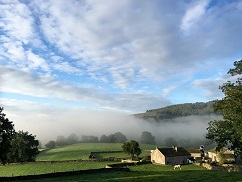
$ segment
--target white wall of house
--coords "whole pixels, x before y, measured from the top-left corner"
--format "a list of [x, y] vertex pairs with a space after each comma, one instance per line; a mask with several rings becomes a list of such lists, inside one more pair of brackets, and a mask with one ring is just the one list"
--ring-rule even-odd
[[197, 158], [202, 156], [201, 155], [200, 153], [199, 153], [191, 153], [191, 157]]
[[151, 154], [151, 161], [152, 163], [161, 164], [166, 164], [165, 160], [165, 156], [157, 149], [155, 149]]

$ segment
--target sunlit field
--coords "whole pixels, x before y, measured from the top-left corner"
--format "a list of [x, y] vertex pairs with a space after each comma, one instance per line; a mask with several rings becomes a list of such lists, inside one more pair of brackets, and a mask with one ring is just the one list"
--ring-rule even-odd
[[103, 168], [108, 164], [110, 164], [110, 162], [78, 162], [80, 163], [74, 162], [70, 162], [66, 163], [40, 163], [26, 164], [10, 165], [0, 166], [0, 177], [5, 177], [5, 176], [9, 177], [13, 176], [17, 176], [32, 175], [50, 173], [58, 172], [73, 171], [79, 170], [94, 169]]
[[[242, 173], [236, 172], [228, 173], [230, 172], [211, 171], [199, 166], [191, 164], [189, 165], [183, 165], [181, 170], [174, 170], [172, 166], [165, 166], [149, 164], [141, 164], [143, 165], [130, 166], [130, 172], [100, 172], [92, 174], [84, 174], [62, 177], [48, 178], [32, 180], [25, 180], [28, 181], [38, 182], [47, 181], [68, 181], [72, 182], [83, 181], [96, 181], [100, 182], [109, 181], [121, 181], [119, 182], [134, 181], [147, 181], [158, 182], [162, 181], [177, 182], [194, 181], [199, 182], [209, 181], [238, 182], [242, 182]], [[95, 144], [84, 143], [78, 144], [57, 148], [41, 152], [37, 158], [37, 161], [46, 161], [51, 160], [60, 162], [50, 163], [43, 163], [21, 164], [0, 166], [0, 177], [6, 176], [5, 177], [30, 175], [51, 173], [58, 172], [72, 171], [103, 168], [108, 164], [113, 164], [117, 162], [63, 162], [65, 160], [88, 159], [90, 152], [107, 151], [121, 151], [121, 144], [106, 144], [94, 143]], [[106, 158], [111, 157], [124, 157], [129, 158], [128, 154], [121, 153], [103, 153], [98, 156]], [[143, 156], [149, 155], [149, 150], [154, 148], [156, 146], [148, 145], [141, 145], [143, 152]]]
[[[122, 147], [121, 149], [122, 144], [118, 143], [81, 143], [73, 145], [60, 147], [45, 151], [42, 152], [37, 156], [36, 161], [50, 161], [71, 160], [81, 160], [79, 159], [85, 160], [89, 159], [89, 156], [91, 152], [107, 151], [122, 151]], [[111, 155], [107, 154], [101, 154], [100, 157], [108, 158], [109, 157], [123, 158], [127, 158], [130, 156], [124, 153], [112, 153]], [[151, 154], [147, 151], [143, 150], [146, 149], [150, 150], [155, 148], [155, 146], [153, 145], [140, 145], [141, 149], [143, 149], [142, 153], [139, 157], [143, 157]]]

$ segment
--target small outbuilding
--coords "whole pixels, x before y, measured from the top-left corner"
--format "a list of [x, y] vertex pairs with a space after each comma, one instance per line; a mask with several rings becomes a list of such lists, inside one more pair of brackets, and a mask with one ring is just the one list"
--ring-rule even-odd
[[151, 162], [155, 164], [161, 164], [165, 165], [174, 164], [186, 164], [188, 163], [188, 159], [191, 158], [191, 154], [186, 150], [182, 147], [171, 147], [169, 148], [156, 148], [151, 154]]

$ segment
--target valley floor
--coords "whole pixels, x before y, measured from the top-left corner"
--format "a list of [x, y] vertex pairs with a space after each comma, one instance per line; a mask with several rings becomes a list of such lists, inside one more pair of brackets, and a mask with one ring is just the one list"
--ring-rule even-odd
[[129, 181], [136, 182], [149, 181], [156, 182], [161, 181], [178, 182], [176, 181], [183, 182], [187, 181], [192, 182], [205, 182], [203, 181], [216, 182], [220, 181], [227, 182], [242, 182], [242, 173], [236, 172], [229, 173], [229, 172], [214, 171], [208, 170], [202, 167], [191, 164], [182, 166], [182, 170], [174, 170], [172, 166], [162, 166], [150, 164], [141, 165], [135, 166], [130, 167], [131, 172], [110, 172], [100, 173], [88, 174], [76, 175], [65, 177], [60, 177], [44, 179], [28, 180], [27, 181], [37, 182], [48, 181], [52, 182], [56, 181], [60, 182], [65, 181], [74, 182], [89, 181], [94, 182], [96, 181], [101, 182], [110, 181], [125, 182]]

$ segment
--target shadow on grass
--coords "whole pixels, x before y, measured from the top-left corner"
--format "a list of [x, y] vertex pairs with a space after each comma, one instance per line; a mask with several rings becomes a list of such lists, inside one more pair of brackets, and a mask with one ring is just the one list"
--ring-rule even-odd
[[205, 170], [172, 170], [162, 171], [164, 170], [158, 171], [147, 170], [145, 171], [132, 168], [131, 172], [108, 172], [104, 173], [86, 174], [70, 176], [66, 177], [32, 180], [30, 180], [34, 182], [51, 181], [61, 181], [59, 182], [66, 181], [93, 181], [104, 182], [108, 181], [127, 182], [140, 182], [147, 181], [158, 182], [162, 181], [166, 182], [202, 182], [206, 181], [211, 182], [216, 182], [220, 181], [227, 182], [242, 182], [242, 174], [237, 172], [232, 173], [215, 171]]

